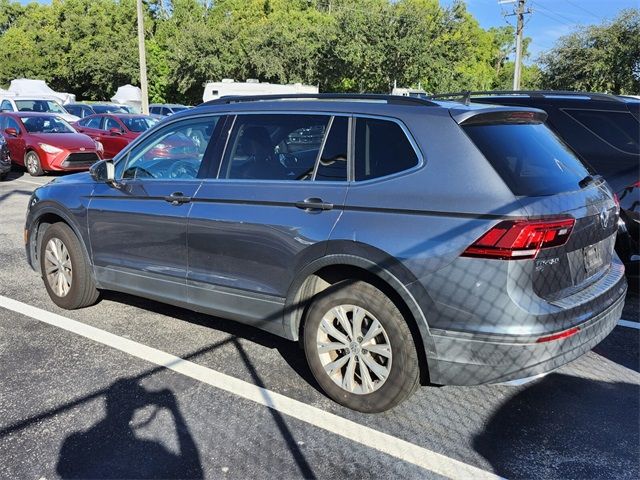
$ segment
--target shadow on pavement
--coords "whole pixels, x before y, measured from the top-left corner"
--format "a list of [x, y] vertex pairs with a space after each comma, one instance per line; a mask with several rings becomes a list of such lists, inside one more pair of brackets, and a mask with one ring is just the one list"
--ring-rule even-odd
[[[90, 429], [71, 434], [63, 441], [56, 471], [64, 479], [87, 478], [100, 479], [107, 478], [186, 478], [195, 479], [204, 478], [198, 450], [181, 413], [174, 395], [170, 390], [148, 391], [134, 379], [123, 379], [115, 382], [104, 394], [107, 415]], [[160, 410], [167, 410], [171, 415], [178, 442], [178, 453], [172, 452], [160, 442], [143, 438], [136, 432], [154, 422]], [[145, 411], [147, 419], [138, 423], [134, 422], [134, 415], [141, 410]]]
[[551, 374], [532, 386], [524, 389], [512, 397], [493, 414], [484, 431], [475, 437], [473, 443], [474, 449], [490, 462], [497, 474], [509, 478], [532, 478], [533, 471], [536, 478], [640, 478], [640, 461], [637, 454], [640, 443], [639, 425], [640, 419], [640, 386], [631, 384], [601, 382], [560, 374]]

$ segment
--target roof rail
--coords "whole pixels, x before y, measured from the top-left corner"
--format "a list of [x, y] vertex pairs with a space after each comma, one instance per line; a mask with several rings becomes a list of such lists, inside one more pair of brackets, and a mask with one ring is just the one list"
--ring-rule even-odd
[[362, 94], [340, 93], [319, 93], [317, 94], [287, 94], [239, 96], [224, 96], [217, 99], [202, 103], [201, 106], [263, 101], [278, 100], [328, 100], [361, 101], [383, 101], [389, 104], [396, 105], [431, 106], [438, 106], [438, 104], [423, 98], [383, 94]]
[[540, 98], [560, 96], [563, 97], [585, 97], [594, 100], [616, 102], [624, 102], [623, 100], [614, 95], [602, 93], [596, 93], [575, 91], [533, 90], [494, 90], [490, 91], [467, 91], [436, 94], [430, 95], [425, 98], [430, 99], [458, 99], [467, 105], [472, 96], [509, 96], [513, 95], [528, 96], [532, 98]]

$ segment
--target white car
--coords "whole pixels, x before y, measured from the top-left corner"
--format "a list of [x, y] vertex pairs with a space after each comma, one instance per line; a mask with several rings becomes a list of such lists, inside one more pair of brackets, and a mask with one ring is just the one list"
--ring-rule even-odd
[[57, 101], [50, 99], [32, 98], [16, 96], [3, 98], [0, 103], [0, 112], [15, 112], [19, 111], [24, 112], [35, 112], [52, 113], [56, 114], [68, 122], [75, 122], [79, 120], [79, 117], [69, 114]]

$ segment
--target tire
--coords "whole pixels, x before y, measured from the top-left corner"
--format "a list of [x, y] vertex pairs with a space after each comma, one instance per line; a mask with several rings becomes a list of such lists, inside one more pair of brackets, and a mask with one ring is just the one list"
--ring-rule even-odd
[[40, 159], [35, 151], [28, 151], [25, 156], [24, 163], [26, 169], [28, 173], [32, 176], [39, 176], [43, 175], [44, 171], [42, 169]]
[[60, 222], [54, 224], [47, 228], [40, 243], [39, 259], [42, 276], [47, 292], [55, 304], [66, 309], [77, 309], [95, 304], [99, 296], [91, 272], [91, 268], [78, 238], [68, 225]]
[[8, 176], [8, 172], [4, 173], [0, 173], [0, 181], [4, 181], [7, 177]]
[[[419, 363], [416, 348], [409, 327], [397, 307], [382, 291], [365, 282], [348, 280], [334, 285], [316, 296], [307, 313], [303, 327], [303, 343], [308, 364], [316, 380], [327, 395], [335, 401], [351, 409], [366, 413], [381, 412], [392, 408], [410, 396], [419, 383]], [[360, 335], [354, 329], [354, 319], [359, 319]], [[348, 326], [344, 328], [345, 315]], [[345, 339], [350, 341], [346, 349]], [[369, 333], [373, 334], [373, 338], [367, 338]], [[320, 345], [325, 345], [326, 349], [320, 349]], [[375, 332], [370, 331], [375, 325]]]

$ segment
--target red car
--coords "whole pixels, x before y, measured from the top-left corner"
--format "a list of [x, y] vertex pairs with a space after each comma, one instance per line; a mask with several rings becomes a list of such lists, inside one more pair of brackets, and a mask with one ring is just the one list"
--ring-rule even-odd
[[112, 158], [142, 133], [160, 121], [150, 116], [131, 114], [116, 114], [98, 114], [88, 116], [76, 122], [74, 125], [78, 131], [87, 134], [95, 140], [100, 142], [104, 147], [104, 158]]
[[32, 176], [42, 175], [46, 171], [65, 171], [86, 170], [102, 157], [102, 146], [86, 135], [80, 134], [64, 120], [55, 114], [34, 112], [0, 113], [0, 132], [7, 142], [12, 162], [25, 167]]

